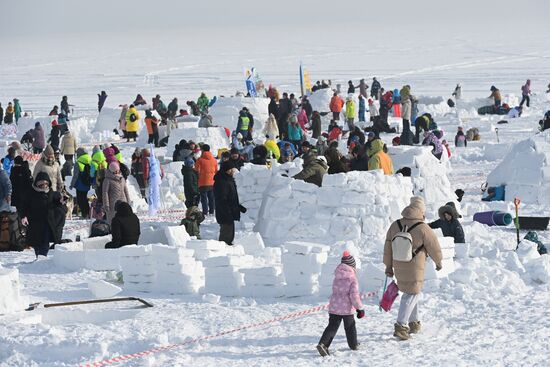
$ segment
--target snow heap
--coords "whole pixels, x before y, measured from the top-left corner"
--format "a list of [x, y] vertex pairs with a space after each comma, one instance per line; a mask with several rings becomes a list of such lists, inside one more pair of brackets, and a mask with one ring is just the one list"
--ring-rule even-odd
[[378, 237], [385, 231], [392, 221], [398, 219], [402, 208], [408, 204], [413, 191], [411, 180], [400, 175], [386, 176], [381, 170], [362, 172], [357, 171], [323, 176], [323, 187], [275, 174], [273, 175], [269, 184], [265, 191], [255, 228], [268, 244], [281, 244], [288, 240], [302, 240], [331, 245], [337, 241], [350, 240], [357, 243], [362, 236]]
[[203, 143], [207, 144], [211, 147], [211, 151], [214, 156], [217, 156], [218, 150], [224, 148], [229, 149], [230, 143], [225, 130], [221, 127], [202, 128], [194, 127], [187, 128], [183, 128], [173, 129], [171, 132], [166, 151], [166, 158], [171, 159], [176, 146], [183, 138], [187, 141], [191, 140], [197, 143]]
[[307, 242], [293, 241], [288, 241], [282, 247], [284, 251], [282, 256], [283, 270], [286, 279], [285, 294], [288, 297], [303, 296], [310, 296], [319, 293], [319, 279], [322, 267], [328, 259], [329, 246]]
[[522, 263], [517, 265], [518, 272], [522, 273], [520, 264], [524, 266], [523, 272], [527, 272], [532, 281], [539, 284], [546, 284], [550, 283], [550, 255], [540, 255], [537, 250], [537, 244], [524, 239], [518, 246], [517, 256]]
[[232, 131], [236, 130], [240, 110], [246, 106], [254, 118], [254, 125], [253, 130], [255, 136], [260, 136], [264, 125], [268, 117], [268, 107], [270, 100], [269, 98], [230, 97], [220, 97], [212, 107], [210, 108], [209, 113], [213, 118], [213, 124], [217, 126], [225, 127]]
[[[313, 111], [326, 112], [330, 112], [330, 102], [332, 98], [334, 93], [332, 89], [328, 88], [323, 88], [325, 89], [320, 89], [314, 92], [308, 96], [309, 101], [312, 106]], [[358, 105], [357, 108], [358, 110]]]
[[440, 230], [436, 230], [439, 236], [438, 241], [440, 245], [442, 253], [442, 268], [440, 271], [436, 271], [434, 263], [431, 258], [427, 258], [425, 268], [425, 275], [426, 287], [435, 289], [439, 288], [440, 280], [447, 277], [455, 271], [455, 262], [454, 264], [455, 249], [454, 238], [450, 237], [443, 237]]
[[253, 221], [257, 219], [263, 196], [263, 194], [271, 179], [272, 171], [264, 165], [245, 164], [238, 173], [234, 176], [239, 194], [239, 198], [243, 206], [247, 208], [247, 212], [245, 215]]
[[0, 267], [0, 315], [21, 310], [25, 307], [25, 301], [20, 294], [19, 269], [7, 269]]
[[448, 202], [453, 200], [456, 196], [447, 175], [450, 169], [450, 165], [447, 155], [443, 154], [441, 161], [434, 157], [430, 147], [421, 147], [400, 146], [396, 147], [390, 147], [389, 154], [392, 159], [395, 171], [408, 166], [411, 170], [411, 176], [413, 184], [413, 192], [415, 196], [420, 196], [424, 198], [428, 212], [437, 212], [438, 208]]
[[495, 186], [506, 185], [505, 192], [505, 201], [511, 201], [518, 197], [523, 203], [546, 205], [550, 205], [550, 167], [548, 163], [550, 160], [550, 146], [549, 142], [550, 136], [548, 133], [542, 133], [530, 138], [516, 143], [511, 150], [504, 158], [501, 162], [488, 176], [487, 180], [488, 186]]

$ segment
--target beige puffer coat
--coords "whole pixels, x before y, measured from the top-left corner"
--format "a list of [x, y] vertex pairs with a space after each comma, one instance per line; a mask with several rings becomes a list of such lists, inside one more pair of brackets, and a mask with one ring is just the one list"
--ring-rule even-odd
[[77, 149], [76, 140], [75, 138], [69, 130], [68, 132], [64, 134], [61, 143], [60, 150], [61, 154], [66, 155], [75, 155], [76, 149]]
[[54, 152], [50, 145], [48, 145], [42, 154], [40, 160], [36, 164], [33, 171], [33, 180], [35, 180], [37, 176], [40, 172], [45, 172], [49, 177], [51, 181], [51, 186], [52, 190], [59, 192], [63, 189], [64, 184], [61, 175], [61, 170], [59, 164], [55, 160], [54, 156]]
[[123, 177], [120, 173], [116, 174], [112, 173], [109, 169], [105, 169], [105, 177], [102, 183], [102, 197], [103, 207], [107, 215], [107, 221], [110, 223], [115, 214], [115, 203], [120, 200], [127, 203], [131, 203], [125, 179]]
[[[421, 224], [410, 231], [413, 241], [413, 251], [423, 244], [424, 248], [409, 262], [402, 262], [393, 260], [391, 243], [393, 238], [399, 231], [399, 226], [395, 221], [388, 230], [385, 243], [383, 260], [386, 267], [386, 273], [394, 272], [399, 290], [405, 293], [412, 294], [417, 294], [421, 292], [423, 286], [426, 257], [430, 256], [438, 268], [441, 267], [442, 257], [442, 252], [437, 237], [432, 229], [426, 224]], [[403, 226], [410, 227], [419, 222], [424, 222], [425, 205], [421, 197], [412, 197], [410, 205], [405, 208], [401, 213], [403, 217], [400, 221]]]

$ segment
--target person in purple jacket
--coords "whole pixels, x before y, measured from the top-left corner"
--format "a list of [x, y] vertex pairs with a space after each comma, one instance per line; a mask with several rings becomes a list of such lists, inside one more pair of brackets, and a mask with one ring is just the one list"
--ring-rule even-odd
[[519, 106], [522, 107], [525, 101], [528, 108], [530, 106], [530, 102], [531, 86], [530, 87], [531, 82], [530, 79], [527, 79], [526, 84], [521, 87], [522, 93], [522, 99]]
[[356, 312], [359, 319], [365, 315], [360, 297], [357, 277], [356, 274], [356, 265], [354, 257], [348, 251], [344, 251], [341, 263], [336, 269], [332, 287], [332, 293], [329, 305], [329, 323], [324, 332], [316, 348], [322, 357], [326, 356], [330, 354], [328, 349], [339, 328], [343, 319], [348, 346], [353, 350], [358, 350], [357, 334], [355, 324], [354, 313]]

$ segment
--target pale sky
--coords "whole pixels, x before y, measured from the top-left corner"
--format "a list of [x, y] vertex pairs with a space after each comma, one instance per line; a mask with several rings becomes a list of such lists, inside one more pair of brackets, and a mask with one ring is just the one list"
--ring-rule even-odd
[[523, 33], [527, 37], [534, 32], [548, 32], [546, 17], [550, 11], [550, 0], [501, 0], [497, 1], [477, 0], [392, 0], [356, 0], [336, 1], [314, 0], [215, 0], [153, 0], [18, 0], [12, 1], [0, 0], [3, 15], [0, 24], [0, 38], [10, 38], [16, 36], [38, 39], [51, 34], [66, 35], [85, 33], [106, 32], [111, 34], [132, 33], [137, 34], [194, 29], [198, 38], [203, 31], [243, 28], [266, 30], [298, 37], [315, 29], [358, 30], [350, 35], [355, 38], [360, 36], [367, 39], [380, 33], [394, 33], [399, 40], [414, 40], [410, 32], [421, 30], [456, 36], [456, 34], [478, 32], [479, 36], [496, 37]]

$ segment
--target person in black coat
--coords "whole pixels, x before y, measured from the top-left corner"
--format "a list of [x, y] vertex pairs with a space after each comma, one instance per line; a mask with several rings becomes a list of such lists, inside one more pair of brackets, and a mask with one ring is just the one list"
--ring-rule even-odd
[[128, 245], [134, 245], [138, 243], [140, 235], [140, 224], [139, 219], [133, 212], [131, 206], [127, 203], [119, 200], [115, 204], [115, 215], [112, 220], [111, 227], [112, 241], [108, 242], [105, 246], [106, 249], [113, 249]]
[[236, 184], [233, 175], [238, 171], [232, 159], [222, 163], [221, 167], [214, 177], [214, 184], [213, 188], [215, 201], [215, 210], [216, 220], [220, 227], [219, 241], [223, 241], [232, 247], [235, 233], [234, 221], [239, 221], [241, 212], [246, 212], [245, 208], [239, 204], [239, 199]]
[[101, 94], [98, 94], [98, 110], [100, 113], [102, 109], [108, 96], [107, 95], [105, 91], [102, 91]]
[[352, 157], [353, 157], [350, 161], [350, 170], [353, 171], [367, 171], [368, 169], [368, 158], [364, 146], [358, 145], [356, 145], [353, 149], [352, 153]]
[[456, 209], [454, 202], [449, 202], [444, 206], [440, 207], [438, 212], [440, 219], [428, 224], [432, 228], [441, 228], [442, 232], [445, 237], [453, 237], [455, 243], [465, 243], [465, 238], [462, 226], [458, 220], [461, 217]]
[[[350, 132], [347, 143], [347, 147], [348, 146], [355, 140], [361, 145], [365, 144], [366, 139], [365, 135], [358, 126], [355, 126], [354, 130]], [[353, 138], [357, 137], [357, 139]]]
[[280, 136], [280, 140], [286, 138], [288, 134], [288, 118], [292, 110], [292, 103], [288, 96], [287, 92], [283, 93], [283, 98], [279, 102], [279, 118], [277, 119]]
[[312, 117], [313, 109], [311, 104], [306, 96], [305, 95], [302, 99], [302, 103], [301, 106], [305, 111], [309, 121]]
[[274, 97], [271, 97], [270, 104], [269, 102], [268, 109], [268, 114], [273, 114], [276, 120], [278, 120], [279, 116], [279, 107]]
[[57, 122], [58, 121], [54, 121], [52, 124], [49, 141], [48, 141], [54, 150], [59, 149], [60, 139], [61, 132], [60, 127]]
[[32, 172], [30, 171], [28, 162], [23, 160], [22, 156], [17, 156], [14, 160], [14, 164], [11, 170], [10, 176], [10, 180], [12, 184], [12, 190], [11, 205], [16, 207], [17, 211], [20, 215], [23, 208], [24, 200], [32, 189], [33, 181], [32, 176]]
[[51, 181], [47, 173], [41, 171], [36, 177], [21, 210], [22, 223], [27, 226], [27, 244], [34, 248], [36, 256], [47, 256], [50, 242], [56, 243], [60, 243], [66, 214], [66, 207], [62, 204], [60, 193], [51, 189]]

